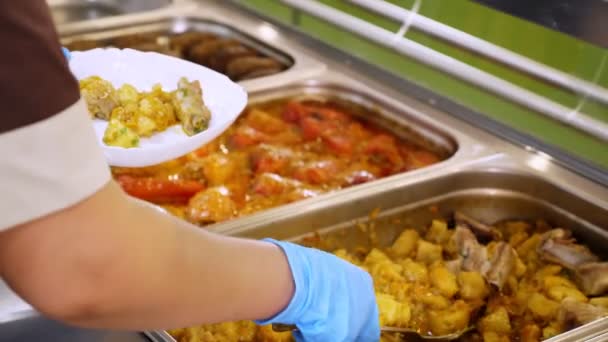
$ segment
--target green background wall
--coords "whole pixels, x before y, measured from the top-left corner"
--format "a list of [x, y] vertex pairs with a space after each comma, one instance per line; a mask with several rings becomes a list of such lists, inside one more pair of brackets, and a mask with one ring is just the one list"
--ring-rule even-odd
[[[354, 54], [499, 121], [584, 158], [608, 169], [608, 144], [556, 122], [543, 116], [425, 66], [417, 62], [309, 16], [302, 14], [298, 23], [299, 29], [350, 53]], [[608, 50], [587, 43], [572, 37], [502, 13], [467, 0], [423, 0], [420, 13], [441, 22], [583, 79], [608, 87]], [[565, 91], [464, 50], [410, 29], [406, 37], [551, 99], [566, 106], [574, 108], [582, 101], [582, 96]], [[293, 10], [274, 0], [241, 0], [243, 4], [286, 23], [293, 24], [292, 19]], [[396, 33], [400, 25], [377, 16], [341, 0], [321, 0], [326, 4], [359, 17]], [[584, 102], [581, 111], [608, 123], [608, 106], [589, 100]], [[388, 1], [409, 9], [415, 0]], [[605, 58], [606, 67], [598, 73]]]

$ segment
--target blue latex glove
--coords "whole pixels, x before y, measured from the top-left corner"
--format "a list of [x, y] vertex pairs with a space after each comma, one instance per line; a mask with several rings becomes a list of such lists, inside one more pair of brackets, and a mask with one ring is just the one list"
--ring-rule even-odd
[[280, 313], [266, 321], [256, 321], [257, 324], [263, 325], [272, 323], [295, 324], [299, 331], [293, 333], [297, 341], [334, 342], [351, 341], [378, 341], [380, 337], [378, 312], [372, 280], [369, 274], [363, 270], [331, 254], [314, 249], [303, 247], [292, 243], [266, 239], [282, 248], [288, 260], [293, 276], [295, 284], [295, 293], [289, 305]]
[[62, 46], [62, 51], [65, 57], [68, 61], [71, 59], [71, 54], [69, 50], [67, 48], [63, 47]]

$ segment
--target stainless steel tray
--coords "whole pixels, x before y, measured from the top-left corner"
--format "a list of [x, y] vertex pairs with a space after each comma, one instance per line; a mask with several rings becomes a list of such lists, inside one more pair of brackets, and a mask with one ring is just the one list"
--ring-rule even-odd
[[[586, 244], [596, 253], [604, 258], [608, 258], [608, 252], [605, 248], [608, 242], [608, 189], [599, 189], [598, 194], [602, 197], [589, 197], [589, 183], [569, 183], [569, 179], [553, 178], [553, 173], [544, 176], [518, 163], [514, 158], [506, 156], [496, 156], [466, 166], [423, 175], [409, 181], [394, 179], [375, 189], [361, 189], [310, 204], [300, 203], [290, 210], [269, 212], [243, 219], [237, 225], [226, 223], [218, 231], [227, 235], [256, 239], [270, 237], [298, 242], [314, 234], [324, 235], [327, 246], [352, 248], [368, 245], [370, 235], [359, 228], [359, 224], [369, 221], [369, 214], [376, 209], [382, 210], [374, 220], [374, 227], [379, 245], [388, 245], [395, 239], [405, 226], [418, 227], [426, 226], [434, 218], [447, 216], [456, 209], [484, 221], [493, 222], [508, 219], [544, 219], [552, 224], [571, 229], [579, 241]], [[554, 342], [578, 341], [596, 338], [608, 330], [608, 318], [593, 322], [545, 341]], [[166, 332], [153, 332], [148, 335], [157, 341], [174, 341]]]
[[103, 46], [107, 45], [108, 40], [134, 34], [151, 33], [176, 34], [193, 31], [195, 32], [212, 33], [222, 37], [234, 39], [264, 55], [272, 58], [284, 65], [286, 70], [274, 74], [240, 81], [241, 85], [248, 86], [248, 90], [254, 90], [262, 84], [268, 85], [281, 84], [287, 80], [315, 75], [325, 69], [324, 65], [278, 42], [269, 39], [275, 32], [271, 26], [248, 27], [244, 29], [235, 27], [231, 21], [215, 12], [205, 12], [205, 15], [194, 15], [191, 6], [176, 6], [163, 10], [145, 13], [111, 17], [102, 19], [64, 24], [57, 27], [63, 44], [67, 44], [80, 40], [88, 40], [98, 42]]
[[165, 7], [170, 5], [173, 0], [149, 0], [145, 1], [129, 0], [46, 0], [50, 7], [53, 18], [56, 24], [63, 24], [73, 22], [126, 14], [147, 11]]

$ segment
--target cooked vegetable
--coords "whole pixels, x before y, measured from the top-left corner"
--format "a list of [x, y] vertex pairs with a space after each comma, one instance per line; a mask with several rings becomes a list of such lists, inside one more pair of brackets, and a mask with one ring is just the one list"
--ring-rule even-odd
[[[425, 150], [414, 142], [401, 140], [384, 129], [360, 119], [349, 113], [359, 113], [365, 109], [357, 106], [352, 108], [329, 100], [325, 102], [314, 100], [293, 101], [279, 100], [249, 107], [227, 131], [213, 141], [187, 156], [165, 163], [145, 168], [113, 168], [115, 175], [131, 175], [135, 177], [157, 177], [161, 179], [172, 177], [197, 181], [210, 187], [223, 186], [230, 190], [236, 217], [247, 215], [262, 210], [384, 177], [412, 169], [412, 165], [394, 165], [391, 159], [369, 153], [368, 149], [371, 139], [386, 141], [392, 145], [390, 150], [399, 154], [398, 160], [409, 160], [408, 156], [416, 151]], [[169, 123], [165, 120], [149, 122], [150, 115], [134, 115], [143, 98], [133, 87], [123, 86], [118, 90], [120, 101], [126, 105], [115, 110], [113, 115], [134, 132], [156, 131]], [[146, 107], [174, 108], [172, 97], [156, 87], [150, 94], [159, 101], [149, 99]], [[206, 220], [194, 220], [194, 216], [185, 214], [192, 211], [188, 204], [178, 205], [171, 203], [170, 212], [187, 219], [192, 218], [191, 222], [202, 225], [217, 222]], [[443, 226], [440, 234], [432, 242], [450, 239], [452, 231]], [[422, 253], [434, 251], [433, 260], [439, 260], [441, 253], [437, 247], [432, 251], [425, 250], [423, 245]], [[309, 121], [320, 127], [321, 131], [306, 126]], [[169, 111], [159, 111], [166, 118]], [[414, 243], [413, 258], [418, 246]]]
[[[489, 283], [488, 275], [495, 273], [490, 270], [475, 271], [465, 270], [463, 263], [458, 262], [453, 269], [446, 266], [457, 258], [462, 258], [459, 251], [448, 252], [455, 239], [461, 242], [467, 234], [456, 235], [453, 229], [449, 229], [446, 220], [435, 220], [425, 229], [415, 230], [410, 228], [403, 230], [393, 243], [384, 248], [376, 246], [355, 248], [351, 250], [341, 248], [335, 249], [334, 254], [368, 271], [373, 277], [381, 324], [415, 330], [422, 334], [437, 335], [459, 333], [473, 326], [472, 332], [462, 336], [459, 341], [473, 342], [510, 341], [537, 342], [596, 319], [608, 315], [608, 297], [587, 298], [578, 286], [573, 274], [558, 264], [539, 258], [537, 249], [529, 249], [524, 259], [515, 254], [514, 266], [505, 273], [506, 283], [501, 291]], [[224, 337], [238, 326], [245, 326], [245, 322], [218, 324], [179, 330], [171, 333], [181, 342], [232, 341]], [[511, 221], [488, 227], [500, 233], [501, 239], [507, 240], [515, 234], [524, 233], [532, 238], [538, 230], [546, 230], [546, 223], [540, 221], [534, 224], [515, 224]], [[240, 341], [292, 341], [291, 336], [274, 332], [268, 327], [247, 326], [249, 330], [243, 332]], [[503, 267], [504, 263], [493, 263], [492, 260], [499, 260], [509, 244], [502, 241], [495, 241], [486, 245], [464, 239], [471, 246], [474, 242], [487, 253], [483, 253], [487, 267]], [[312, 246], [324, 246], [330, 242], [316, 236], [305, 242]], [[386, 333], [382, 336], [382, 341], [400, 341], [395, 335]], [[533, 246], [538, 244], [539, 239], [533, 238], [526, 244]], [[470, 228], [460, 226], [456, 230], [466, 230], [476, 239]], [[413, 261], [421, 252], [423, 262]], [[518, 231], [506, 232], [516, 226]], [[447, 253], [435, 254], [438, 249]], [[438, 243], [428, 242], [427, 237]], [[450, 235], [450, 239], [444, 238], [444, 234]], [[332, 241], [329, 245], [340, 244]]]
[[198, 81], [190, 82], [184, 78], [180, 79], [177, 90], [173, 92], [165, 92], [159, 85], [155, 85], [150, 92], [139, 93], [132, 85], [124, 84], [117, 91], [111, 83], [96, 76], [91, 76], [80, 81], [81, 91], [86, 102], [90, 113], [97, 118], [109, 121], [103, 140], [107, 145], [129, 148], [139, 146], [140, 137], [148, 137], [180, 122], [186, 135], [192, 135], [207, 129], [212, 114], [203, 102], [201, 87]]
[[190, 180], [149, 178], [138, 178], [126, 175], [118, 176], [117, 180], [125, 192], [132, 196], [155, 203], [164, 203], [168, 202], [175, 203], [182, 203], [187, 202], [190, 197], [204, 189], [204, 185], [199, 182]]

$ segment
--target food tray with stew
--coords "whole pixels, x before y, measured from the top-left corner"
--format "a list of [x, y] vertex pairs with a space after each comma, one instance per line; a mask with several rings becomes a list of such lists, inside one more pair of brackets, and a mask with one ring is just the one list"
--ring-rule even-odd
[[295, 85], [281, 90], [258, 93], [237, 121], [220, 137], [190, 154], [162, 164], [144, 168], [113, 168], [113, 175], [126, 192], [133, 196], [162, 206], [172, 214], [202, 226], [246, 216], [264, 210], [410, 171], [437, 164], [447, 159], [457, 151], [457, 142], [449, 135], [436, 128], [423, 125], [396, 108], [386, 107], [368, 96], [337, 85]]
[[181, 58], [207, 67], [226, 75], [234, 81], [240, 81], [278, 74], [292, 67], [294, 62], [291, 56], [231, 27], [209, 20], [186, 18], [171, 18], [91, 32], [80, 32], [62, 36], [62, 42], [68, 49], [78, 51], [104, 47], [130, 48], [142, 51], [153, 51]]
[[[329, 251], [368, 270], [374, 278], [382, 325], [411, 328], [426, 337], [469, 330], [458, 341], [578, 341], [593, 337], [608, 329], [608, 304], [608, 265], [605, 247], [608, 242], [608, 212], [606, 207], [588, 201], [532, 174], [505, 168], [489, 170], [482, 167], [464, 171], [458, 171], [407, 185], [388, 187], [383, 191], [340, 202], [326, 203], [279, 219], [270, 217], [224, 233], [251, 238], [271, 237], [291, 240]], [[256, 327], [252, 322], [235, 322], [172, 330], [171, 335], [159, 333], [166, 340], [189, 341], [230, 341], [239, 336], [241, 341], [291, 341], [290, 333], [276, 333], [269, 327]], [[414, 337], [384, 333], [383, 341], [418, 340]]]

